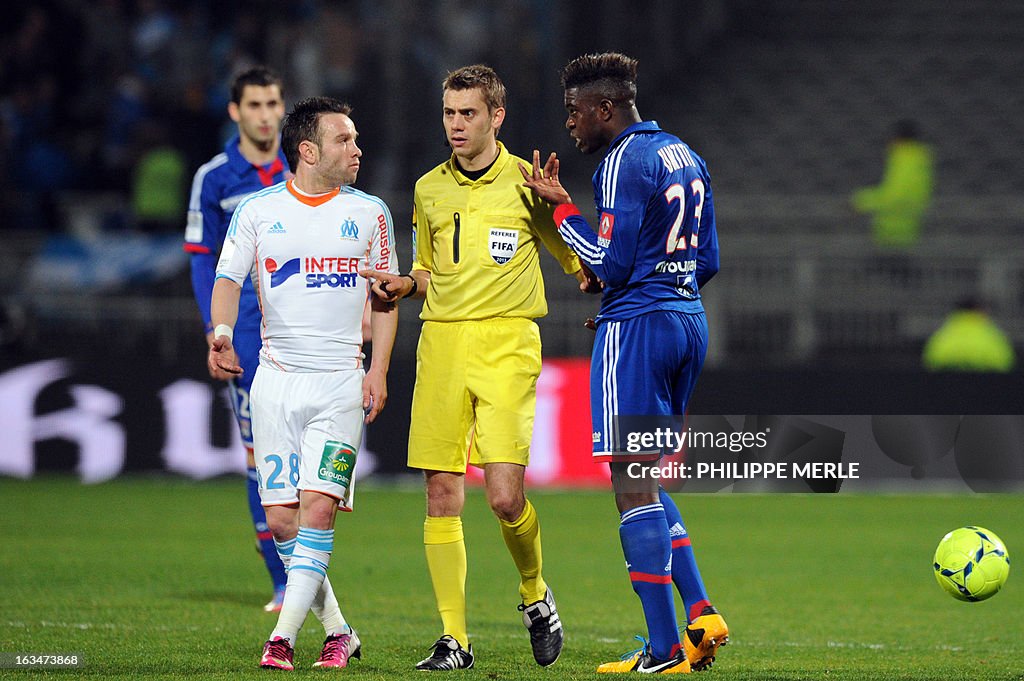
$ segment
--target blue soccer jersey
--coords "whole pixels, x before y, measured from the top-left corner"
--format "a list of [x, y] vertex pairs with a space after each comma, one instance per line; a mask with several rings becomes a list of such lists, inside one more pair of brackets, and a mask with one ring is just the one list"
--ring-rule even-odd
[[[273, 163], [257, 167], [244, 158], [239, 150], [239, 136], [235, 135], [227, 142], [224, 151], [199, 168], [194, 177], [190, 198], [185, 237], [184, 250], [191, 254], [191, 275], [194, 295], [207, 333], [212, 331], [210, 308], [217, 262], [233, 213], [242, 200], [257, 191], [285, 180], [287, 164], [282, 150]], [[249, 389], [259, 361], [258, 357], [261, 344], [261, 314], [257, 297], [251, 281], [246, 279], [241, 292], [237, 322], [234, 328], [233, 342], [244, 374], [231, 382], [233, 406], [244, 444], [251, 448], [252, 444], [248, 405]]]
[[572, 203], [557, 207], [554, 217], [564, 240], [606, 285], [597, 322], [623, 320], [656, 310], [671, 310], [690, 313], [703, 311], [699, 290], [718, 270], [718, 244], [710, 178], [704, 161], [678, 138], [661, 130], [655, 121], [632, 124], [613, 141], [592, 179], [599, 222], [596, 234]]
[[662, 131], [655, 122], [641, 122], [628, 127], [612, 143], [594, 175], [595, 201], [600, 221], [596, 234], [572, 203], [557, 207], [554, 216], [563, 238], [605, 284], [591, 364], [591, 405], [594, 457], [600, 461], [636, 458], [658, 458], [660, 451], [627, 448], [630, 424], [651, 427], [665, 425], [664, 417], [684, 415], [707, 352], [707, 325], [699, 289], [719, 270], [718, 246], [710, 178], [704, 161], [678, 138]]
[[[239, 136], [235, 135], [227, 142], [224, 151], [199, 168], [194, 177], [190, 196], [184, 249], [192, 255], [192, 279], [194, 294], [207, 332], [212, 331], [210, 323], [210, 305], [217, 261], [234, 210], [244, 198], [261, 189], [285, 180], [286, 161], [282, 150], [274, 162], [264, 167], [252, 165], [239, 151]], [[258, 329], [261, 318], [258, 303], [251, 282], [247, 282], [242, 291], [236, 329]]]

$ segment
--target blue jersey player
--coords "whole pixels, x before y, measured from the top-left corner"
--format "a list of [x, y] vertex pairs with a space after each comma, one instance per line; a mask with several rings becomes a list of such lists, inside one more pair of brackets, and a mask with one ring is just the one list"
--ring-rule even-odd
[[[678, 507], [654, 478], [642, 474], [655, 465], [662, 452], [627, 447], [625, 423], [659, 425], [676, 416], [680, 422], [705, 359], [708, 331], [699, 289], [718, 271], [718, 249], [711, 184], [705, 162], [678, 138], [661, 130], [656, 122], [642, 120], [635, 106], [637, 61], [619, 53], [609, 53], [577, 57], [561, 71], [568, 130], [582, 153], [606, 152], [593, 178], [599, 224], [595, 234], [558, 180], [559, 159], [552, 153], [543, 168], [535, 150], [532, 174], [521, 166], [526, 185], [557, 206], [554, 217], [562, 237], [604, 284], [591, 367], [591, 394], [595, 460], [609, 462], [620, 519], [620, 538], [632, 584], [641, 601], [651, 641], [621, 661], [601, 665], [597, 671], [670, 673], [705, 669], [728, 638], [727, 625], [709, 601]], [[687, 610], [687, 624], [680, 642], [672, 590], [673, 581]]]
[[[267, 68], [256, 67], [239, 74], [232, 85], [228, 112], [239, 132], [227, 142], [224, 151], [199, 168], [194, 178], [190, 198], [184, 248], [191, 256], [191, 274], [194, 293], [205, 327], [208, 347], [212, 340], [210, 304], [218, 258], [232, 214], [242, 199], [257, 191], [286, 179], [286, 160], [280, 146], [280, 127], [285, 112], [281, 79]], [[258, 300], [251, 281], [246, 281], [240, 297], [238, 320], [234, 328], [234, 344], [243, 373], [237, 376], [221, 371], [211, 372], [212, 378], [228, 381], [232, 404], [247, 454], [249, 506], [260, 550], [274, 584], [274, 597], [263, 608], [270, 612], [280, 611], [287, 578], [260, 502], [255, 468], [249, 406], [249, 392], [256, 369], [261, 342], [261, 314]]]

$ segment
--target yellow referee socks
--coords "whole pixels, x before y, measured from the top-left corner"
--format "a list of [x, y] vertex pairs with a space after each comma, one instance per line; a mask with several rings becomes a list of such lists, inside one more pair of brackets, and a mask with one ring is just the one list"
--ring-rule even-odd
[[424, 541], [427, 562], [443, 627], [443, 633], [451, 635], [466, 649], [469, 645], [466, 621], [466, 606], [465, 587], [467, 571], [467, 559], [461, 517], [435, 517], [427, 516], [424, 525]]
[[534, 508], [528, 499], [522, 514], [516, 521], [510, 523], [499, 519], [503, 537], [521, 576], [520, 594], [524, 603], [528, 604], [544, 599], [547, 587], [541, 575], [542, 565], [542, 554], [539, 521]]

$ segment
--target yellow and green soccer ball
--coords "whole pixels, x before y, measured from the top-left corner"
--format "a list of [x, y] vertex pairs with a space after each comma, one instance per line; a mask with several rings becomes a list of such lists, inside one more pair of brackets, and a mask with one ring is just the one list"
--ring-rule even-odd
[[966, 526], [947, 533], [940, 542], [935, 553], [933, 566], [936, 579], [942, 588], [956, 599], [973, 602], [987, 599], [996, 594], [1007, 580], [1010, 563], [1007, 549], [999, 537], [984, 527]]

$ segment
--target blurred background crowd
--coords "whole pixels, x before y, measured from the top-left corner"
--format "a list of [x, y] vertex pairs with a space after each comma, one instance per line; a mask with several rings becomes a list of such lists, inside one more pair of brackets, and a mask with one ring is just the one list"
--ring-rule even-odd
[[[498, 0], [299, 0], [289, 3], [190, 0], [40, 0], [8, 9], [0, 43], [0, 207], [5, 248], [0, 256], [1, 345], [11, 360], [43, 338], [55, 346], [109, 345], [114, 324], [118, 347], [154, 352], [166, 362], [201, 363], [193, 342], [202, 337], [180, 245], [191, 177], [235, 129], [225, 113], [230, 80], [245, 67], [264, 63], [284, 75], [286, 105], [316, 93], [350, 101], [365, 156], [358, 187], [386, 198], [394, 213], [403, 268], [408, 268], [411, 191], [415, 179], [447, 156], [440, 120], [440, 81], [448, 70], [474, 61], [494, 65], [509, 88], [508, 116], [500, 138], [520, 156], [536, 148], [560, 153], [564, 180], [585, 210], [590, 202], [589, 178], [598, 159], [577, 154], [565, 133], [558, 68], [583, 51], [621, 50], [641, 59], [639, 111], [680, 136], [707, 159], [712, 176], [722, 247], [722, 273], [706, 291], [712, 334], [710, 369], [922, 369], [924, 345], [952, 311], [969, 305], [1005, 337], [1012, 359], [988, 370], [1012, 370], [1024, 343], [1024, 175], [1018, 152], [1024, 148], [1024, 6], [1010, 0], [983, 0], [963, 5], [925, 0], [843, 2], [839, 0]], [[543, 325], [546, 356], [587, 356], [591, 337], [579, 327], [596, 302], [575, 297], [572, 283], [549, 267], [550, 316]], [[914, 193], [914, 209], [890, 208], [904, 192]], [[405, 314], [402, 327], [414, 334], [415, 314]], [[412, 341], [395, 350], [412, 356]], [[899, 235], [885, 234], [895, 218]], [[920, 152], [903, 153], [909, 140]]]

